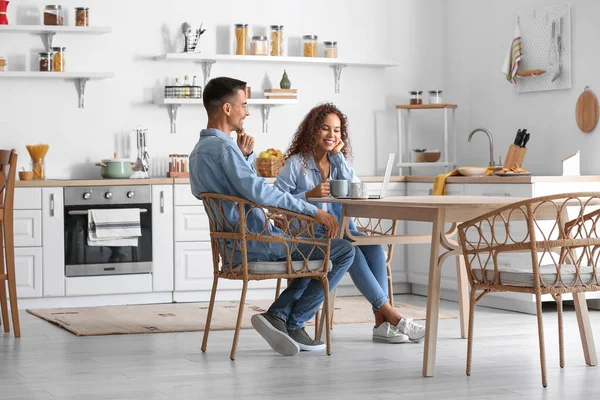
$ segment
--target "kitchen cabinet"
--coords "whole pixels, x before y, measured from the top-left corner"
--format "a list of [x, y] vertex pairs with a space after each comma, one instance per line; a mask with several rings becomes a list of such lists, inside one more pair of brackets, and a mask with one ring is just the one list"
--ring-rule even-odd
[[42, 239], [43, 245], [42, 249], [43, 261], [43, 293], [44, 297], [65, 296], [65, 290], [64, 225], [64, 190], [60, 187], [49, 187], [47, 188], [42, 188]]
[[173, 185], [152, 185], [152, 219], [153, 255], [152, 292], [172, 291], [174, 282], [173, 261], [174, 257], [173, 236]]
[[41, 230], [42, 223], [41, 220], [41, 210], [14, 210], [14, 237], [15, 247], [41, 247], [42, 243]]
[[43, 273], [43, 261], [42, 248], [38, 247], [15, 247], [15, 262], [17, 294], [18, 298], [29, 298], [42, 297], [43, 293], [43, 283], [42, 279]]

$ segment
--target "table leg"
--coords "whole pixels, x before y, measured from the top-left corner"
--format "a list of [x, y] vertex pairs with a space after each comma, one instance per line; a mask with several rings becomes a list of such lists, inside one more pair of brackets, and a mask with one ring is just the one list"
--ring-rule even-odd
[[573, 293], [573, 297], [578, 323], [585, 361], [588, 366], [595, 366], [598, 364], [591, 324], [589, 317], [589, 313], [585, 297], [585, 293]]
[[449, 231], [442, 235], [441, 236], [441, 246], [448, 250], [448, 251], [441, 255], [439, 259], [440, 268], [446, 258], [455, 255], [456, 259], [457, 281], [457, 289], [459, 308], [460, 322], [461, 338], [468, 338], [468, 332], [469, 298], [469, 286], [465, 262], [460, 245], [454, 240], [450, 239], [457, 231], [456, 224], [453, 224]]
[[444, 233], [445, 213], [445, 209], [438, 209], [433, 220], [430, 255], [430, 261], [428, 291], [427, 302], [425, 339], [424, 347], [423, 366], [422, 375], [428, 377], [434, 375], [435, 368], [436, 348], [439, 313], [441, 274], [441, 269], [438, 258], [441, 241], [441, 237]]

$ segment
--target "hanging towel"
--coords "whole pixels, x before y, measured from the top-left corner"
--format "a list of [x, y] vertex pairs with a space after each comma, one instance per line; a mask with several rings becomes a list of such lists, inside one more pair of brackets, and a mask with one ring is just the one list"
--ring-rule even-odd
[[520, 28], [518, 22], [515, 25], [513, 36], [507, 53], [502, 66], [502, 72], [506, 75], [506, 79], [511, 83], [516, 84], [516, 75], [518, 71], [519, 67], [519, 63], [523, 56], [521, 36]]
[[138, 246], [138, 239], [141, 235], [140, 218], [140, 208], [133, 208], [131, 209], [92, 209], [88, 210], [88, 245], [93, 246]]
[[[437, 175], [434, 181], [432, 195], [446, 195], [446, 179], [451, 176], [456, 176], [461, 174], [457, 170], [450, 171], [452, 172]], [[484, 176], [492, 176], [495, 170], [495, 167], [489, 167], [483, 175]]]

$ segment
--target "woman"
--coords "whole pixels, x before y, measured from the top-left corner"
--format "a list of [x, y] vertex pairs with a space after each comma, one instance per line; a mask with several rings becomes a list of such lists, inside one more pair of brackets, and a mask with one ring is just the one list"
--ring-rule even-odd
[[[359, 181], [346, 159], [351, 153], [348, 137], [346, 116], [332, 103], [318, 105], [307, 114], [293, 137], [292, 143], [287, 151], [288, 159], [275, 181], [275, 186], [303, 200], [312, 197], [330, 197], [329, 179], [341, 179], [355, 182]], [[373, 330], [373, 340], [391, 343], [400, 343], [410, 341], [419, 342], [424, 336], [424, 328], [408, 318], [401, 317], [389, 303], [387, 277], [386, 259], [382, 245], [363, 245], [357, 246], [354, 262], [349, 270], [352, 280], [363, 295], [372, 304], [375, 320], [375, 326]], [[341, 208], [340, 204], [316, 203], [336, 217], [339, 223]], [[365, 236], [357, 230], [352, 222], [349, 229], [354, 236]]]

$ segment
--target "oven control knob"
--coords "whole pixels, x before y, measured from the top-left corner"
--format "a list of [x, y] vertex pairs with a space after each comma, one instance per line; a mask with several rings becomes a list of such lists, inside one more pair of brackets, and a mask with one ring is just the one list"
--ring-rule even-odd
[[106, 192], [104, 196], [107, 199], [111, 199], [112, 197], [112, 192]]
[[89, 200], [91, 197], [91, 193], [89, 192], [85, 192], [82, 197], [83, 197], [84, 200]]
[[126, 195], [128, 199], [129, 198], [134, 198], [135, 196], [135, 192], [133, 191], [128, 191]]

